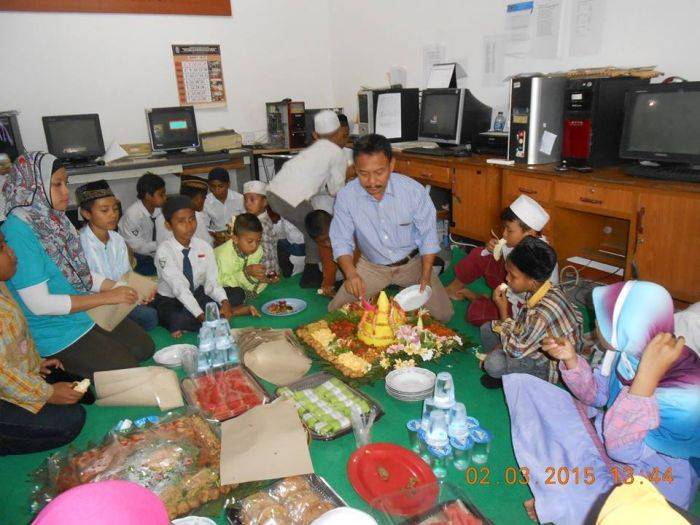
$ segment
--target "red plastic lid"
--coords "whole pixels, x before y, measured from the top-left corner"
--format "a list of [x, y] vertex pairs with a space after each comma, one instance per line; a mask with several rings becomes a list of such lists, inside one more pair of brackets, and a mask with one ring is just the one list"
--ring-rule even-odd
[[[348, 461], [348, 475], [350, 483], [363, 500], [375, 508], [392, 515], [411, 516], [425, 512], [436, 504], [439, 492], [436, 478], [429, 466], [418, 456], [409, 450], [390, 443], [378, 443], [364, 446], [355, 451]], [[430, 484], [433, 487], [423, 487]]]

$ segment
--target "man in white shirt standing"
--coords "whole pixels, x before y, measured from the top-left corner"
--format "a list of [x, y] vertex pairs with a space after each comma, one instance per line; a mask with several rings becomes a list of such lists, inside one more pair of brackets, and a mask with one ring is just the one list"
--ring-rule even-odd
[[319, 280], [312, 278], [320, 276], [318, 248], [306, 232], [304, 223], [306, 215], [314, 209], [311, 202], [314, 196], [321, 194], [335, 196], [345, 184], [347, 163], [342, 149], [347, 138], [336, 114], [330, 110], [323, 110], [314, 116], [314, 136], [316, 140], [313, 144], [285, 163], [279, 173], [273, 178], [268, 187], [268, 201], [272, 209], [303, 232], [306, 248], [305, 268], [301, 283], [303, 288], [306, 280]]

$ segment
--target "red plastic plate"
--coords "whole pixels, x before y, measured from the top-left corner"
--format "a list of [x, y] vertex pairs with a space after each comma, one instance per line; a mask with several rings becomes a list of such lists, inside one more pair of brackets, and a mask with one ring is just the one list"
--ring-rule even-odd
[[[409, 450], [391, 443], [377, 443], [362, 447], [354, 452], [348, 463], [348, 475], [350, 483], [363, 500], [373, 507], [393, 515], [412, 516], [425, 512], [436, 504], [439, 492], [436, 478], [429, 466], [418, 456]], [[431, 488], [423, 487], [432, 484]]]

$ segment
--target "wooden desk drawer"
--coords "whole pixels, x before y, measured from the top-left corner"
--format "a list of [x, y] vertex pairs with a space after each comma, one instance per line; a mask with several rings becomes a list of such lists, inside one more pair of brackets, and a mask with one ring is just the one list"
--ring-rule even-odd
[[634, 210], [634, 194], [632, 191], [618, 188], [610, 188], [602, 187], [591, 184], [582, 184], [557, 181], [555, 188], [555, 199], [560, 202], [567, 203], [578, 206], [584, 206], [612, 212], [625, 213], [632, 213]]
[[396, 160], [394, 171], [401, 174], [405, 175], [410, 176], [409, 165], [410, 167], [410, 161], [404, 160]]
[[528, 176], [518, 175], [509, 172], [504, 174], [503, 199], [503, 206], [507, 206], [515, 200], [519, 195], [524, 194], [530, 196], [541, 204], [545, 204], [549, 202], [551, 195], [551, 181]]
[[421, 179], [430, 182], [440, 183], [450, 185], [451, 183], [451, 168], [442, 166], [438, 166], [426, 163], [410, 161], [408, 167], [408, 175], [412, 177]]

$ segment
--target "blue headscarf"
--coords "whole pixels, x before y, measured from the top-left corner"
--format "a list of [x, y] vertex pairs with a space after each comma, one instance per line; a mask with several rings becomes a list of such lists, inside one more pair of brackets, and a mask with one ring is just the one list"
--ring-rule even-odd
[[[674, 332], [673, 303], [669, 293], [662, 287], [652, 282], [628, 281], [593, 289], [593, 299], [599, 331], [615, 352], [609, 352], [603, 366], [603, 375], [610, 375], [608, 407], [613, 405], [623, 386], [631, 385], [647, 344], [660, 332]], [[658, 405], [660, 422], [657, 428], [649, 431], [645, 439], [646, 444], [659, 452], [670, 456], [688, 459], [700, 457], [700, 358], [686, 346], [677, 361], [660, 381], [654, 394]]]

